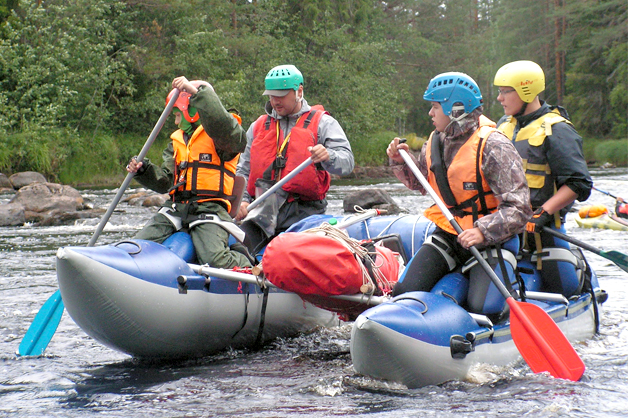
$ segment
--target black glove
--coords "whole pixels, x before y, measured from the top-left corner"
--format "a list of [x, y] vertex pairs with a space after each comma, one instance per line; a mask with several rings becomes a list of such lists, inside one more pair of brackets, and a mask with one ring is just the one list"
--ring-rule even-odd
[[543, 227], [551, 225], [551, 223], [554, 219], [554, 215], [551, 215], [544, 210], [542, 206], [536, 210], [531, 218], [526, 225], [527, 232], [532, 233], [540, 233], [543, 229]]

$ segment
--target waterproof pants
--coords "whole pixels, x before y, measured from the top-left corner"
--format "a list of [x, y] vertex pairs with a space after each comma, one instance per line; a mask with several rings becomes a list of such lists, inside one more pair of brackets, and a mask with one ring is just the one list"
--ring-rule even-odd
[[[245, 255], [239, 252], [231, 250], [229, 246], [229, 235], [227, 231], [218, 225], [211, 223], [203, 223], [194, 227], [189, 233], [193, 242], [199, 263], [208, 264], [212, 267], [222, 268], [245, 267], [250, 267], [251, 263]], [[154, 241], [160, 243], [177, 231], [175, 227], [166, 216], [157, 213], [133, 238]], [[233, 221], [223, 206], [213, 202], [204, 202], [199, 204], [193, 214], [197, 215], [205, 213], [217, 215], [221, 220], [231, 222]], [[177, 202], [176, 209], [181, 212], [185, 205]]]

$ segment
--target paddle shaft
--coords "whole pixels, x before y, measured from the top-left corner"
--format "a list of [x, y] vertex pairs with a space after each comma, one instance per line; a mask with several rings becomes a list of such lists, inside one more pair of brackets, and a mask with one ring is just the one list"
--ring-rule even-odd
[[618, 197], [606, 191], [599, 189], [598, 188], [594, 186], [593, 189], [595, 189], [595, 190], [611, 197], [617, 200], [618, 198]]
[[382, 214], [386, 212], [385, 210], [372, 209], [368, 209], [361, 213], [354, 215], [349, 216], [341, 222], [334, 225], [337, 228], [342, 229], [371, 218], [372, 217]]
[[543, 231], [563, 240], [571, 243], [609, 260], [628, 273], [628, 255], [615, 251], [608, 251], [610, 252], [603, 251], [589, 244], [552, 229], [548, 227], [544, 227]]
[[298, 166], [284, 177], [282, 178], [260, 196], [253, 201], [246, 209], [250, 212], [254, 208], [260, 204], [267, 198], [274, 193], [304, 169], [312, 163], [312, 159], [313, 158], [309, 157]]
[[601, 255], [602, 251], [601, 250], [586, 243], [566, 235], [558, 231], [552, 229], [548, 227], [543, 227], [544, 232], [545, 232], [563, 240], [579, 246], [585, 249], [598, 255]]
[[[407, 152], [400, 149], [399, 152], [402, 157], [415, 176], [437, 205], [455, 230], [459, 234], [463, 232], [463, 230], [460, 226], [444, 203], [436, 193], [427, 180], [420, 171]], [[505, 286], [488, 263], [482, 256], [475, 246], [468, 247], [468, 249], [476, 259], [489, 276], [502, 295], [506, 298], [512, 297]]]
[[[213, 267], [190, 264], [188, 265], [197, 273], [232, 281], [236, 281], [260, 286], [263, 287], [279, 288], [270, 282], [252, 274], [232, 271]], [[378, 305], [389, 299], [379, 296], [357, 295], [335, 295], [329, 297], [336, 299], [360, 303], [364, 303], [368, 305]]]
[[[106, 212], [98, 225], [87, 246], [89, 247], [94, 246], [97, 239], [104, 228], [110, 217], [135, 175], [135, 173], [131, 172], [127, 174], [127, 175]], [[143, 161], [157, 136], [171, 112], [175, 102], [179, 95], [178, 89], [175, 89], [174, 93], [153, 129], [142, 149], [137, 157], [137, 161], [139, 162]]]

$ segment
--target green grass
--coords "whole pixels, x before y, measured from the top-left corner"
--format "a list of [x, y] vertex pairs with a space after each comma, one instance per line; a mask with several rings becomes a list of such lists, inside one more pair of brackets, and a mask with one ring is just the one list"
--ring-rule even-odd
[[[376, 133], [371, 137], [367, 139], [362, 139], [358, 141], [352, 141], [351, 144], [355, 159], [356, 166], [365, 167], [370, 167], [388, 165], [388, 158], [386, 154], [386, 150], [389, 144], [394, 138], [398, 136], [395, 132], [389, 131]], [[411, 149], [416, 150], [420, 149], [425, 141], [424, 138], [418, 137], [413, 132], [404, 136]]]
[[628, 166], [628, 139], [622, 140], [610, 140], [599, 143], [595, 148], [595, 160], [598, 165], [609, 164], [616, 166], [620, 166], [624, 167]]

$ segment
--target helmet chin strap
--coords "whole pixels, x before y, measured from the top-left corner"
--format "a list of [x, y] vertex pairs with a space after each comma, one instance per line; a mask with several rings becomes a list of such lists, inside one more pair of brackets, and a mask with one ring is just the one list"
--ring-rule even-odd
[[515, 118], [522, 116], [523, 116], [527, 108], [528, 104], [527, 102], [524, 102], [522, 107], [519, 112], [512, 116]]
[[[450, 122], [445, 129], [446, 130], [452, 123], [457, 122], [461, 120], [469, 114], [470, 113], [465, 112], [459, 116], [454, 118], [451, 114], [449, 115], [450, 121]], [[455, 111], [460, 110], [464, 110], [464, 106], [452, 106], [452, 114], [454, 110]]]

